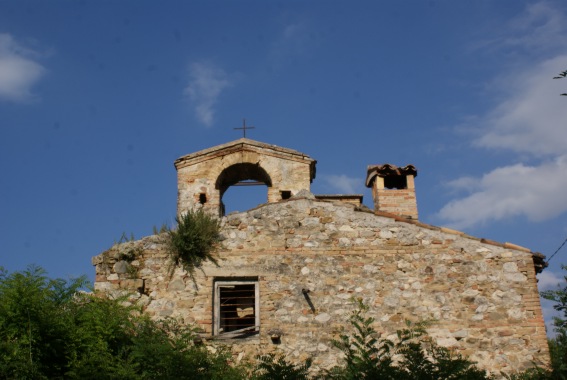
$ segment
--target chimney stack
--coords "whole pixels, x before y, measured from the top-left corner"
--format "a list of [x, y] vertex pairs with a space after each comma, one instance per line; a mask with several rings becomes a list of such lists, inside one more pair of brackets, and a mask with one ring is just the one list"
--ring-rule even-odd
[[404, 218], [418, 220], [418, 214], [414, 179], [417, 175], [417, 169], [412, 165], [408, 165], [404, 167], [399, 167], [389, 164], [381, 165], [369, 165], [367, 171], [366, 186], [372, 188], [372, 193], [374, 202], [375, 210], [394, 214]]

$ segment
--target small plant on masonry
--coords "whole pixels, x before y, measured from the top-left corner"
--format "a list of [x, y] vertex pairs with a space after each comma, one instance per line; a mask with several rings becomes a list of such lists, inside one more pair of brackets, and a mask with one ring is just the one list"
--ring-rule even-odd
[[172, 229], [168, 231], [168, 237], [169, 251], [174, 266], [181, 265], [187, 272], [192, 273], [196, 267], [200, 267], [204, 261], [209, 260], [218, 266], [214, 253], [216, 245], [220, 239], [220, 225], [218, 220], [205, 213], [201, 210], [190, 211], [176, 218], [177, 225], [177, 229]]

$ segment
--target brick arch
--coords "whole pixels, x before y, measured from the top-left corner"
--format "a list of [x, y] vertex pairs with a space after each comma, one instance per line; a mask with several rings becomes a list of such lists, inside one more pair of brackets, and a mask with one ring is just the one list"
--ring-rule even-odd
[[178, 215], [188, 210], [201, 209], [211, 215], [224, 215], [224, 208], [221, 200], [228, 188], [241, 181], [250, 180], [256, 181], [267, 186], [267, 203], [274, 203], [291, 197], [304, 189], [309, 191], [311, 182], [315, 175], [315, 160], [300, 152], [247, 139], [240, 139], [225, 144], [210, 148], [181, 157], [174, 162], [178, 175]]
[[272, 187], [272, 180], [267, 171], [258, 164], [248, 163], [238, 163], [229, 166], [222, 170], [215, 182], [215, 189], [219, 190], [220, 196], [221, 198], [229, 187], [241, 181], [248, 180], [252, 180], [264, 183], [268, 187]]

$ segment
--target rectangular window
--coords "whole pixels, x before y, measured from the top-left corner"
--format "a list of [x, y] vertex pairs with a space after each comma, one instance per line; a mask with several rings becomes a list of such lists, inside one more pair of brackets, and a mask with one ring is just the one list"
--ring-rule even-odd
[[217, 280], [214, 284], [214, 335], [221, 336], [228, 338], [238, 338], [258, 333], [260, 321], [259, 314], [259, 288], [257, 280]]

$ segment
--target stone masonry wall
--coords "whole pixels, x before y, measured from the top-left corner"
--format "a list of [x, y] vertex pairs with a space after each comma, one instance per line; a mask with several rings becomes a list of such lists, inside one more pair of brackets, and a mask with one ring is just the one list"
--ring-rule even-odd
[[[202, 208], [212, 215], [218, 216], [221, 204], [222, 195], [217, 182], [222, 172], [232, 167], [243, 164], [250, 164], [265, 172], [269, 179], [267, 203], [276, 202], [282, 199], [281, 191], [288, 191], [292, 194], [297, 194], [301, 189], [310, 189], [312, 159], [300, 154], [288, 154], [286, 149], [275, 147], [262, 147], [266, 144], [256, 142], [246, 143], [247, 139], [242, 139], [242, 146], [234, 147], [232, 151], [221, 150], [204, 154], [195, 153], [182, 158], [176, 162], [176, 166], [178, 174], [178, 215], [190, 209]], [[201, 193], [206, 197], [206, 203], [201, 205], [200, 200]], [[280, 149], [274, 153], [273, 148]]]
[[[236, 359], [251, 358], [260, 353], [278, 351], [298, 362], [312, 356], [315, 370], [334, 366], [340, 354], [329, 342], [346, 326], [355, 298], [361, 298], [370, 308], [368, 315], [374, 317], [376, 330], [388, 336], [404, 326], [404, 320], [431, 321], [427, 332], [441, 345], [456, 350], [492, 372], [522, 370], [535, 363], [548, 363], [549, 357], [546, 336], [538, 295], [532, 253], [514, 245], [487, 243], [455, 231], [400, 220], [366, 211], [357, 211], [353, 205], [312, 199], [308, 197], [267, 204], [247, 212], [228, 215], [222, 219], [222, 241], [218, 251], [219, 267], [208, 262], [191, 276], [179, 268], [169, 275], [170, 264], [162, 236], [150, 236], [138, 241], [120, 244], [92, 259], [96, 269], [95, 290], [112, 293], [132, 292], [132, 301], [143, 306], [146, 313], [156, 318], [174, 317], [199, 326], [205, 331], [206, 344], [230, 344]], [[244, 340], [216, 340], [212, 338], [213, 280], [219, 277], [258, 277], [260, 291], [260, 334]], [[282, 331], [281, 342], [275, 345], [268, 334], [275, 329]], [[309, 289], [313, 312], [301, 289]]]

